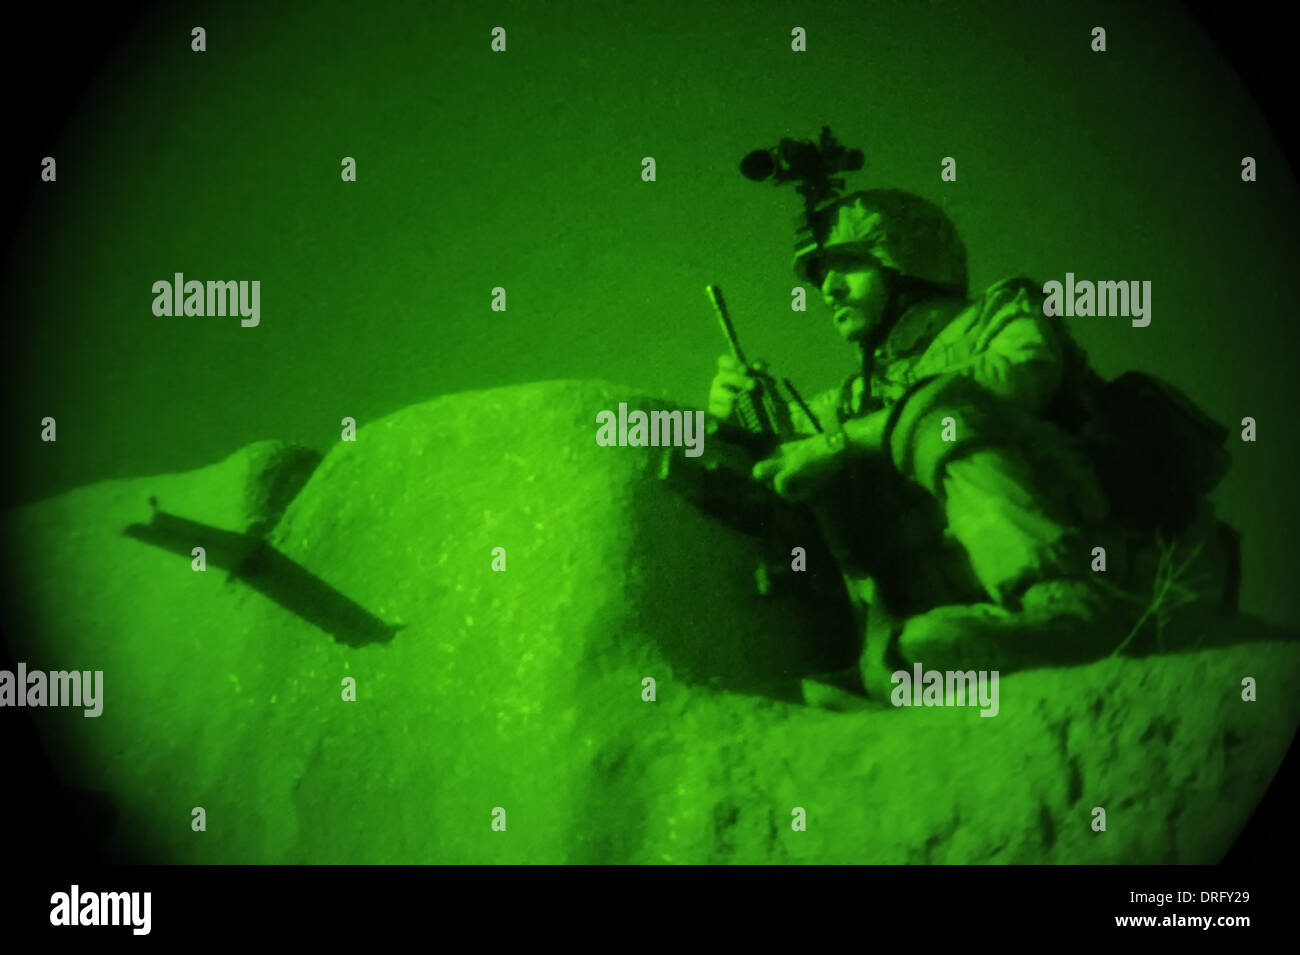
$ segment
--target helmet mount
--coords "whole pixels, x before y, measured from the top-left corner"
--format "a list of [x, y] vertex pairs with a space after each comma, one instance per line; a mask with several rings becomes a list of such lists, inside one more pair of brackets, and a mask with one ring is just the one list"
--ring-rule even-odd
[[818, 141], [784, 138], [774, 147], [755, 150], [745, 156], [740, 167], [742, 174], [754, 181], [772, 180], [775, 186], [795, 182], [795, 191], [803, 197], [805, 221], [809, 232], [815, 235], [819, 232], [817, 209], [837, 199], [845, 187], [845, 180], [839, 173], [860, 171], [865, 163], [861, 149], [848, 149], [838, 142], [828, 126], [823, 126]]

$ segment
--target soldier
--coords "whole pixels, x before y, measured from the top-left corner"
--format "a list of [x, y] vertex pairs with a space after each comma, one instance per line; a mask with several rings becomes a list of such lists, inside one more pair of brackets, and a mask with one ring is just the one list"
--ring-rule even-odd
[[[810, 505], [842, 572], [866, 639], [860, 664], [851, 674], [804, 682], [808, 699], [843, 705], [841, 688], [887, 700], [893, 671], [904, 668], [1008, 670], [1096, 658], [1121, 648], [1149, 621], [1163, 629], [1179, 602], [1223, 600], [1215, 581], [1197, 592], [1186, 585], [1188, 550], [1222, 580], [1226, 573], [1218, 533], [1204, 506], [1173, 543], [1119, 521], [1084, 437], [1097, 414], [1101, 385], [1060, 319], [1044, 316], [1042, 289], [1025, 279], [1006, 279], [968, 301], [965, 250], [952, 223], [937, 206], [898, 190], [871, 190], [836, 199], [820, 208], [796, 247], [795, 273], [820, 291], [839, 335], [854, 348], [860, 370], [810, 405], [823, 433], [797, 407], [790, 411], [803, 438], [782, 443], [775, 455], [754, 465], [752, 476], [783, 497]], [[756, 388], [756, 378], [726, 355], [710, 388], [709, 411], [720, 420], [732, 417], [738, 393]]]

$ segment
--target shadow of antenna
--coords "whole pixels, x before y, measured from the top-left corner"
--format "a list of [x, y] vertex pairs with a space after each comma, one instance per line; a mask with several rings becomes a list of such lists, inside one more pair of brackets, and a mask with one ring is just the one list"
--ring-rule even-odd
[[203, 546], [208, 564], [227, 570], [230, 575], [300, 618], [329, 634], [337, 642], [353, 647], [390, 641], [406, 624], [388, 624], [306, 569], [275, 549], [260, 535], [228, 531], [159, 511], [154, 499], [149, 500], [155, 510], [149, 524], [133, 523], [123, 530], [124, 535], [189, 559], [194, 546]]

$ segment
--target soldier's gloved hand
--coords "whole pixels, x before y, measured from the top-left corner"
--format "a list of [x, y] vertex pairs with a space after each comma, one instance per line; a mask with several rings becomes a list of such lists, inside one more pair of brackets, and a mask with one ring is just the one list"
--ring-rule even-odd
[[772, 485], [776, 493], [787, 500], [802, 501], [825, 480], [836, 473], [843, 464], [844, 435], [820, 435], [780, 445], [775, 455], [754, 465], [752, 475], [755, 480]]
[[730, 355], [721, 355], [718, 360], [718, 371], [711, 383], [708, 405], [708, 410], [711, 415], [724, 421], [730, 418], [735, 409], [737, 399], [740, 394], [753, 391], [757, 386], [757, 381], [742, 364]]

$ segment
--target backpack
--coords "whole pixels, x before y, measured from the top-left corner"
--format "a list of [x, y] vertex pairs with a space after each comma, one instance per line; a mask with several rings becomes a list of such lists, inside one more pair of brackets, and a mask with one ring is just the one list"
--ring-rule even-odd
[[1176, 534], [1190, 523], [1202, 498], [1221, 482], [1232, 462], [1224, 446], [1229, 430], [1211, 419], [1179, 389], [1163, 379], [1131, 370], [1106, 383], [1096, 379], [1091, 412], [1079, 431], [1102, 486], [1111, 503], [1113, 517], [1134, 528]]

